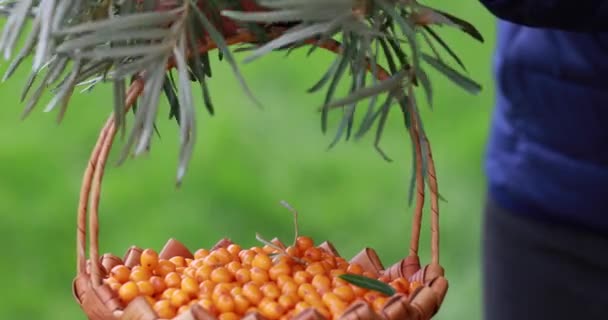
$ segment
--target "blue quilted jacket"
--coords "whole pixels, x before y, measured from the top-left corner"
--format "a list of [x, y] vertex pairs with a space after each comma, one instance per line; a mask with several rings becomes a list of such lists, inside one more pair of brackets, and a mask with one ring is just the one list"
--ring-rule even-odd
[[608, 1], [573, 0], [480, 0], [499, 20], [494, 66], [496, 89], [496, 102], [486, 160], [489, 193], [499, 204], [514, 211], [548, 221], [578, 226], [608, 233]]

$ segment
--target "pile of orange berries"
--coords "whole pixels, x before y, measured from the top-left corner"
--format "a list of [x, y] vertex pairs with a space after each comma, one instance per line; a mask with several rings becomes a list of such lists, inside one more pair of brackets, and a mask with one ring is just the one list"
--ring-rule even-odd
[[311, 306], [328, 319], [338, 318], [355, 300], [365, 301], [376, 311], [381, 310], [389, 297], [379, 292], [365, 289], [349, 283], [338, 276], [346, 273], [362, 275], [382, 281], [394, 288], [396, 292], [407, 294], [421, 284], [401, 278], [390, 281], [366, 271], [358, 264], [352, 264], [320, 247], [316, 246], [310, 237], [299, 236], [293, 246], [287, 247], [278, 254], [273, 246], [253, 247], [246, 250], [235, 244], [211, 250], [201, 249], [195, 252], [193, 259], [177, 256], [167, 260], [161, 259], [153, 249], [145, 249], [140, 256], [140, 264], [131, 268], [121, 264], [113, 267], [104, 281], [114, 290], [125, 306], [138, 297], [143, 296], [160, 318], [170, 319], [186, 311], [194, 304], [198, 304], [220, 320], [238, 319], [251, 312], [257, 312], [268, 319], [290, 319]]

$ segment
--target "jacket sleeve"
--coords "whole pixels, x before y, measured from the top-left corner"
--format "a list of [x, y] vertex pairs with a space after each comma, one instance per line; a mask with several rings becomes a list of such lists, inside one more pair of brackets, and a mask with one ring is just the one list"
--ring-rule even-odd
[[531, 27], [560, 29], [565, 31], [584, 32], [604, 32], [608, 31], [608, 0], [480, 0], [483, 5], [492, 13], [499, 18], [506, 21]]

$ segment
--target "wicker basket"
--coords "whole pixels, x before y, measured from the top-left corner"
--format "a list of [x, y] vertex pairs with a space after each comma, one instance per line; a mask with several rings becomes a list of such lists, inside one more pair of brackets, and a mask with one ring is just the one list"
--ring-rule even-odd
[[[93, 151], [84, 176], [78, 213], [77, 252], [77, 275], [73, 283], [73, 294], [90, 320], [157, 320], [157, 316], [145, 299], [137, 298], [123, 309], [118, 297], [103, 280], [114, 265], [123, 264], [131, 268], [139, 263], [141, 248], [131, 247], [122, 259], [112, 254], [99, 255], [98, 246], [98, 210], [102, 180], [105, 164], [115, 133], [113, 118], [110, 118], [103, 129], [96, 146]], [[398, 294], [390, 298], [384, 307], [381, 314], [376, 313], [363, 301], [354, 302], [340, 318], [345, 320], [366, 319], [430, 319], [436, 314], [448, 289], [447, 281], [444, 277], [443, 268], [436, 262], [421, 268], [417, 254], [418, 240], [420, 228], [419, 215], [415, 215], [414, 227], [410, 255], [392, 266], [385, 268], [373, 249], [367, 248], [351, 259], [351, 263], [358, 263], [367, 271], [391, 278], [404, 277], [414, 281], [419, 281], [424, 284], [408, 296]], [[193, 257], [192, 253], [178, 241], [170, 239], [159, 254], [159, 258], [168, 259], [174, 256]], [[182, 320], [191, 319], [201, 320], [216, 319], [196, 303], [190, 310], [174, 318]], [[325, 319], [312, 308], [294, 317], [299, 320], [310, 319]], [[339, 255], [331, 243], [326, 242], [319, 247], [335, 255]], [[438, 258], [438, 237], [434, 235], [432, 248], [434, 260]], [[231, 242], [227, 238], [216, 244], [214, 248], [228, 246]], [[88, 261], [86, 255], [87, 219], [88, 217], [89, 257]], [[248, 314], [245, 319], [264, 319], [260, 314]], [[437, 219], [433, 219], [432, 233], [438, 233]]]

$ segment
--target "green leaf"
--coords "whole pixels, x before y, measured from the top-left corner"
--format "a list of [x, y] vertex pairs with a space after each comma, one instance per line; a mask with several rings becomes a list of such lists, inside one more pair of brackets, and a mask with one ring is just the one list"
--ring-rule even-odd
[[458, 72], [443, 62], [427, 54], [423, 53], [422, 58], [428, 63], [444, 75], [453, 82], [472, 94], [478, 94], [482, 89], [481, 85], [475, 82], [474, 81]]
[[356, 286], [381, 293], [387, 296], [392, 296], [397, 293], [391, 286], [385, 283], [378, 280], [360, 275], [346, 273], [339, 276], [342, 279]]

